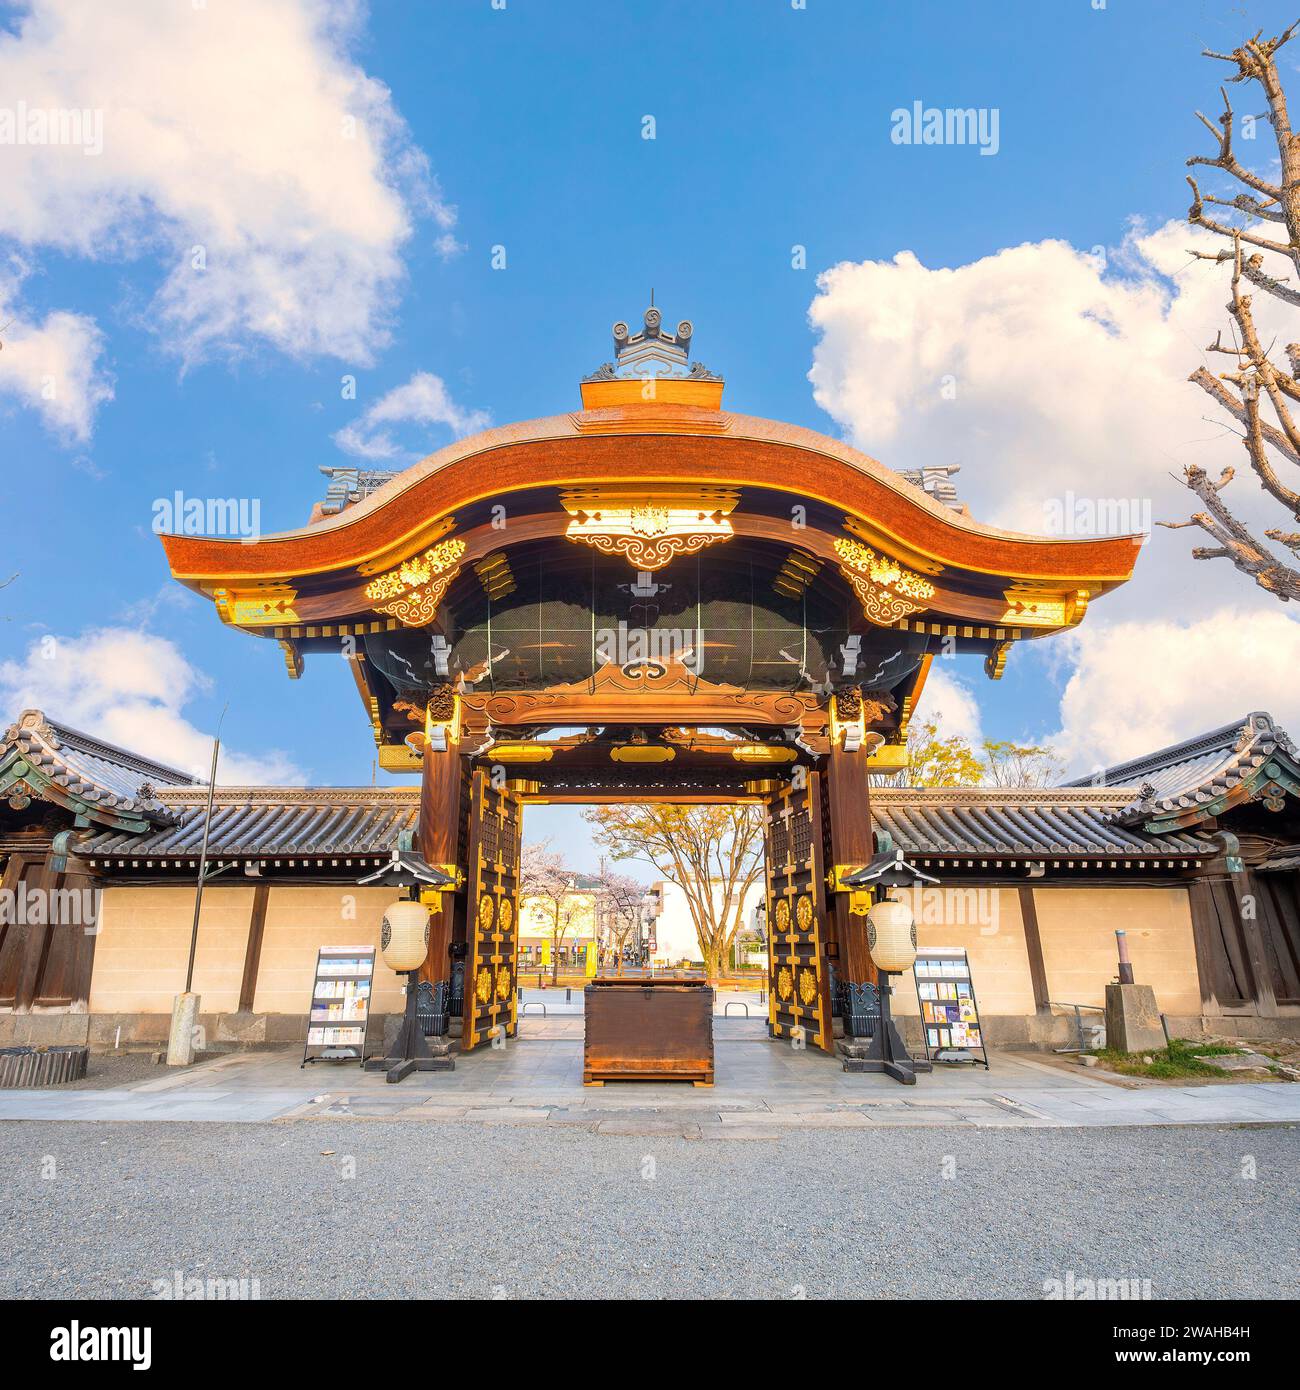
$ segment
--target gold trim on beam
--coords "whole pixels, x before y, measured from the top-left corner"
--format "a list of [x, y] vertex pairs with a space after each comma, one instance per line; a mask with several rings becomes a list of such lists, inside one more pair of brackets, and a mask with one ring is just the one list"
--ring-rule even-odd
[[398, 540], [385, 545], [372, 552], [357, 562], [355, 566], [357, 573], [363, 576], [374, 576], [385, 570], [400, 566], [447, 535], [455, 526], [455, 515], [448, 515], [431, 518]]
[[797, 756], [797, 750], [791, 747], [775, 745], [756, 744], [750, 743], [731, 748], [731, 756], [735, 761], [747, 764], [777, 764], [794, 762]]
[[1085, 589], [1064, 591], [1043, 589], [1017, 585], [1005, 590], [1004, 599], [1007, 606], [1003, 616], [1004, 621], [1013, 620], [1024, 626], [1040, 629], [1057, 629], [1075, 626], [1081, 621], [1089, 603], [1089, 591]]
[[1020, 640], [1025, 637], [1024, 629], [958, 622], [949, 620], [904, 619], [896, 625], [900, 630], [915, 632], [919, 634], [942, 637], [954, 637], [987, 640]]
[[720, 489], [669, 489], [652, 487], [642, 492], [631, 493], [600, 488], [568, 489], [561, 493], [561, 502], [571, 519], [564, 533], [571, 541], [588, 544], [604, 554], [622, 555], [635, 570], [648, 571], [660, 570], [679, 555], [697, 553], [711, 543], [730, 540], [735, 533], [727, 516], [739, 502], [739, 492]]
[[868, 755], [865, 765], [867, 771], [875, 773], [893, 773], [905, 770], [910, 766], [910, 757], [906, 744], [883, 744]]
[[378, 748], [378, 764], [383, 770], [393, 772], [408, 772], [421, 770], [423, 763], [423, 756], [405, 744], [395, 744], [381, 743]]
[[637, 744], [621, 744], [610, 748], [611, 760], [621, 763], [646, 764], [669, 762], [675, 760], [676, 754], [675, 748], [659, 745]]
[[271, 629], [269, 635], [276, 639], [294, 641], [322, 638], [339, 638], [391, 631], [402, 626], [396, 618], [381, 617], [353, 622], [334, 622], [315, 624], [301, 624], [290, 626], [278, 626]]
[[554, 755], [554, 748], [549, 745], [535, 742], [519, 741], [503, 741], [492, 745], [481, 755], [486, 762], [517, 763], [538, 763], [550, 761]]
[[221, 621], [229, 625], [247, 628], [264, 627], [298, 621], [296, 609], [297, 591], [284, 583], [251, 589], [237, 590], [219, 586], [212, 590], [212, 597]]

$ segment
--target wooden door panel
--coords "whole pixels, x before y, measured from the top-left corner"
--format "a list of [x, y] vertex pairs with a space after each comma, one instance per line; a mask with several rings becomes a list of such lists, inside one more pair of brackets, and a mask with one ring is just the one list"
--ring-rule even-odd
[[833, 1052], [828, 967], [825, 955], [826, 907], [819, 774], [809, 772], [798, 787], [793, 783], [771, 798], [765, 811], [765, 844], [769, 957], [769, 1026], [774, 1036], [790, 1037], [796, 1028], [802, 1029], [807, 1043]]
[[503, 1026], [507, 1036], [515, 1036], [517, 1024], [517, 948], [522, 809], [518, 795], [508, 789], [493, 787], [487, 774], [478, 770], [473, 776], [468, 836], [467, 951], [464, 990], [462, 1049], [468, 1051], [488, 1040], [493, 1030]]

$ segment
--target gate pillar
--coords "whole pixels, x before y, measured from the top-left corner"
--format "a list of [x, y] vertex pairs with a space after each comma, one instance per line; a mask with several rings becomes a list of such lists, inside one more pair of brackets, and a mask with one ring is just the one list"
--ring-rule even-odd
[[451, 971], [450, 949], [458, 916], [464, 918], [465, 847], [470, 778], [459, 745], [459, 696], [450, 693], [446, 701], [431, 700], [427, 717], [418, 823], [418, 848], [424, 860], [457, 880], [458, 889], [437, 894], [437, 907], [431, 908], [429, 950], [419, 973], [419, 980], [433, 982], [449, 979]]
[[[868, 754], [862, 732], [861, 697], [855, 711], [846, 698], [838, 708], [832, 703], [831, 744], [823, 785], [823, 818], [827, 843], [829, 902], [833, 941], [837, 942], [840, 974], [853, 983], [877, 983], [877, 973], [868, 948], [866, 917], [850, 911], [851, 893], [838, 887], [842, 872], [869, 864], [875, 851], [869, 793]], [[850, 736], [855, 724], [859, 738]]]

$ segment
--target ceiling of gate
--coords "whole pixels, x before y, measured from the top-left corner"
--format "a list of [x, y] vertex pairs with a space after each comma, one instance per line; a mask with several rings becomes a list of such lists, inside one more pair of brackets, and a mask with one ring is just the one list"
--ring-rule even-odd
[[925, 651], [924, 636], [874, 627], [864, 634], [860, 607], [848, 587], [827, 571], [805, 586], [790, 583], [785, 549], [733, 542], [651, 572], [635, 572], [623, 558], [569, 545], [540, 545], [511, 551], [508, 574], [491, 589], [471, 575], [456, 582], [443, 601], [436, 625], [371, 634], [364, 639], [366, 657], [401, 699], [417, 700], [438, 686], [464, 683], [479, 691], [533, 690], [585, 680], [610, 663], [624, 669], [680, 667], [707, 682], [760, 691], [828, 690], [845, 682], [889, 691], [917, 670]]

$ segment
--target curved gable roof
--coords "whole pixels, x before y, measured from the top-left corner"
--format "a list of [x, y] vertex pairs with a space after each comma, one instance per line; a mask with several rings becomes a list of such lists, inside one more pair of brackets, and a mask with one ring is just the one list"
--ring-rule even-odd
[[446, 446], [390, 480], [359, 502], [313, 524], [253, 541], [177, 535], [161, 537], [175, 578], [188, 581], [303, 575], [356, 566], [405, 545], [417, 546], [430, 518], [519, 489], [613, 482], [684, 482], [785, 491], [860, 516], [905, 551], [916, 551], [952, 567], [1032, 578], [1090, 581], [1103, 589], [1129, 578], [1143, 537], [1131, 536], [1077, 539], [1028, 536], [983, 525], [943, 504], [890, 469], [843, 442], [792, 424], [690, 406], [649, 404], [575, 412], [493, 428]]

